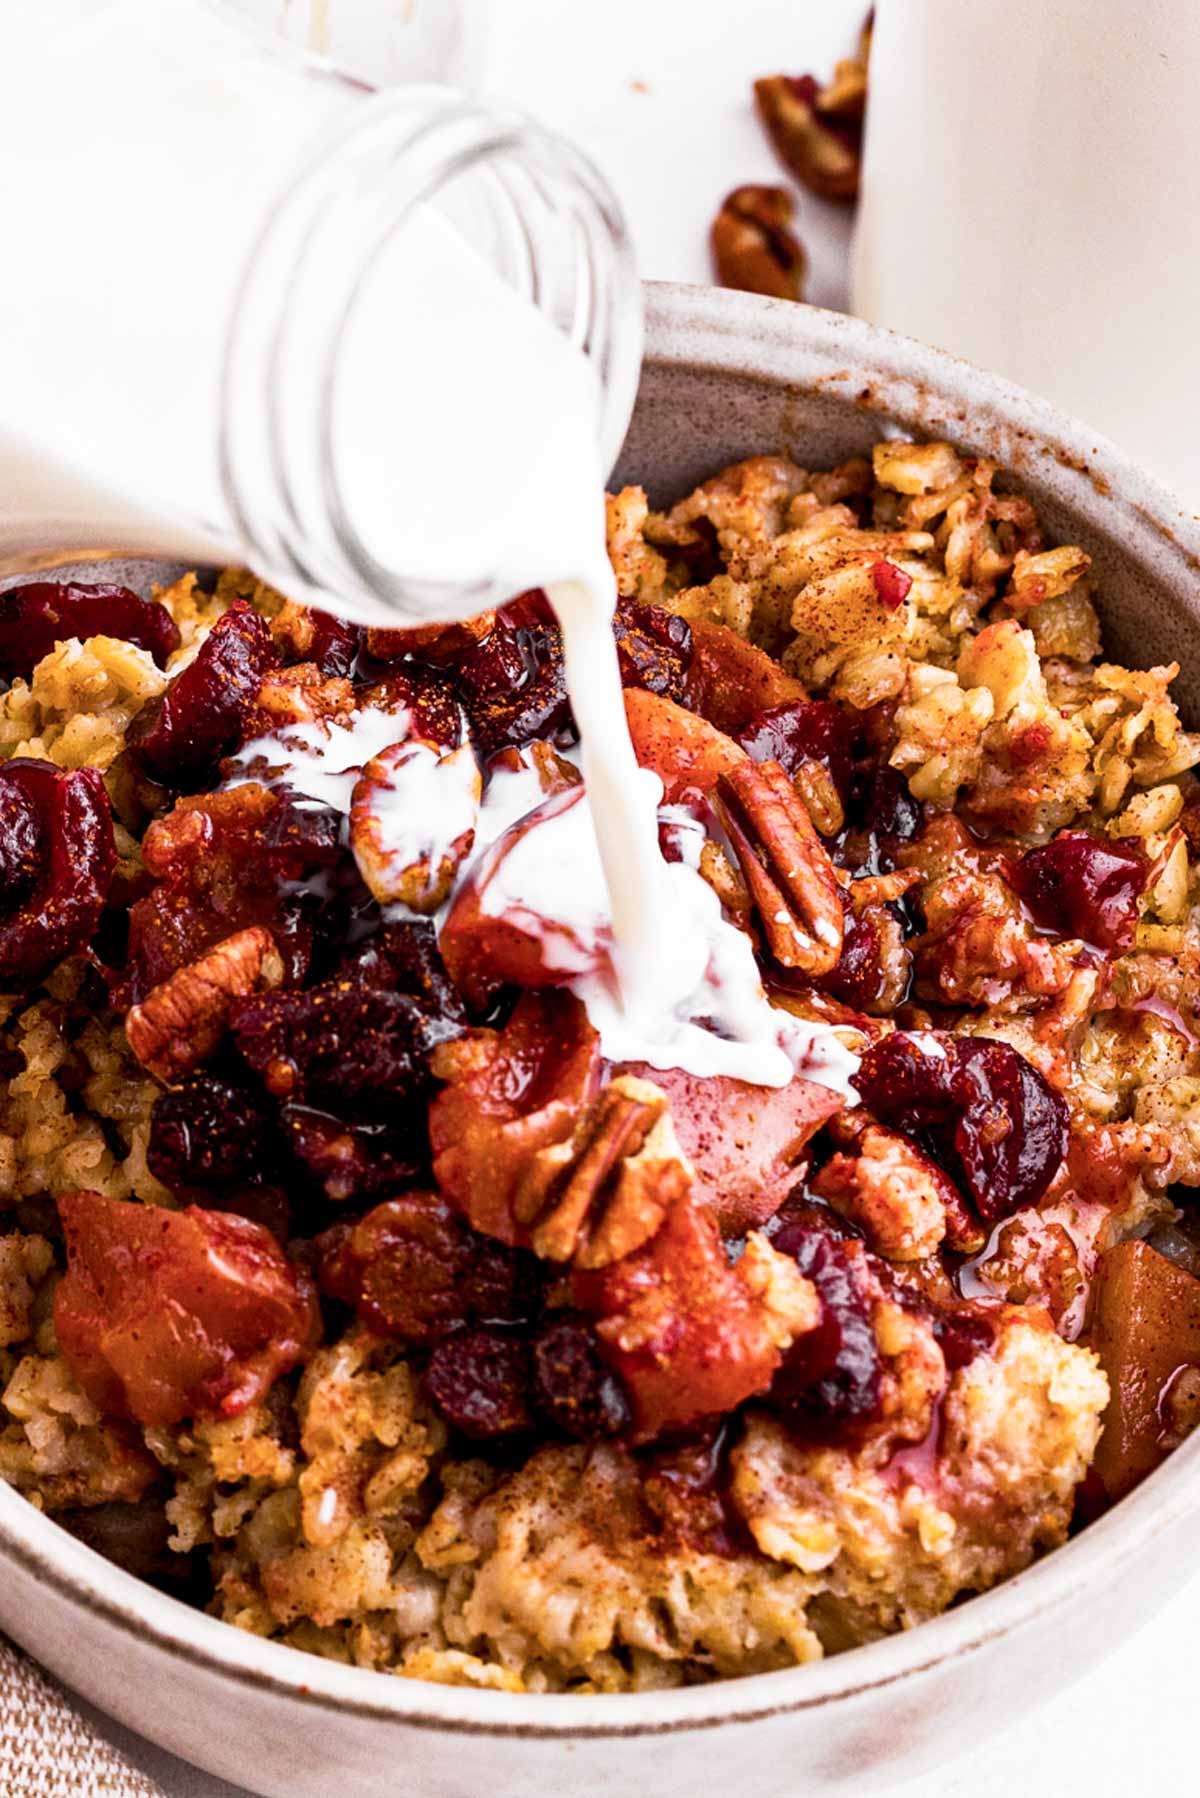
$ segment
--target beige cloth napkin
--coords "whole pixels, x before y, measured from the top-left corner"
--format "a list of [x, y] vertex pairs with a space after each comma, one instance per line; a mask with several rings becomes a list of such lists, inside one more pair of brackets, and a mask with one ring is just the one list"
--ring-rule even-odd
[[4, 1640], [0, 1638], [0, 1798], [165, 1798], [162, 1788], [136, 1769], [76, 1712], [67, 1693]]

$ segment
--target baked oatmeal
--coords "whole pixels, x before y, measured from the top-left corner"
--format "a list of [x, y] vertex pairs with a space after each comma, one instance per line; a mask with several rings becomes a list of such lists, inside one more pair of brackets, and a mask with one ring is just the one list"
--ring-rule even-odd
[[[579, 781], [557, 627], [536, 591], [467, 626], [364, 632], [288, 601], [237, 570], [154, 594], [42, 581], [8, 589], [0, 609], [0, 848], [2, 1476], [113, 1560], [242, 1628], [370, 1669], [511, 1691], [637, 1690], [786, 1667], [910, 1626], [1020, 1570], [1128, 1490], [1184, 1438], [1200, 1409], [1200, 1025], [1200, 749], [1169, 697], [1174, 666], [1134, 671], [1104, 661], [1086, 552], [1045, 543], [1032, 507], [991, 466], [940, 443], [889, 442], [828, 472], [767, 455], [724, 470], [664, 514], [631, 487], [608, 502], [620, 659], [637, 759], [661, 779], [663, 853], [691, 858], [754, 953], [775, 1006], [833, 1030], [853, 1072], [851, 1097], [807, 1076], [776, 1087], [608, 1061], [537, 920], [497, 902], [505, 857], [569, 803]], [[438, 844], [390, 828], [407, 781], [437, 778], [448, 809]], [[481, 857], [478, 819], [502, 787], [509, 823]]]

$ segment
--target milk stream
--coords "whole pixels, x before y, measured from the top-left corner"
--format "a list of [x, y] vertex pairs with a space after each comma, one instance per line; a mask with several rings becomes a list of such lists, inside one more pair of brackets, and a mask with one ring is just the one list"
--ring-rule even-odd
[[[418, 207], [376, 256], [344, 324], [330, 423], [339, 482], [353, 531], [375, 559], [408, 577], [458, 582], [468, 616], [471, 587], [493, 579], [510, 592], [545, 587], [562, 625], [568, 687], [581, 735], [586, 798], [539, 822], [521, 859], [530, 880], [514, 898], [569, 938], [607, 942], [616, 982], [579, 971], [571, 979], [611, 1056], [783, 1085], [797, 1068], [844, 1090], [854, 1059], [826, 1026], [802, 1023], [768, 1003], [750, 948], [689, 860], [665, 864], [658, 845], [658, 782], [638, 769], [626, 726], [611, 619], [617, 594], [605, 551], [596, 372], [552, 323], [504, 282], [437, 211]], [[7, 169], [6, 242], [20, 246], [0, 284], [0, 475], [9, 505], [42, 522], [89, 520], [91, 543], [128, 529], [179, 555], [229, 559], [239, 545], [219, 472], [219, 394], [226, 331], [243, 263], [290, 170], [315, 137], [364, 100], [361, 91], [268, 54], [200, 0], [43, 0], [14, 10], [0, 72], [0, 154]], [[230, 778], [247, 779], [262, 762], [295, 792], [347, 815], [359, 769], [404, 737], [407, 720], [368, 709], [351, 729], [302, 724], [247, 748]], [[410, 806], [387, 811], [396, 856], [462, 820], [461, 767], [443, 791], [436, 770], [422, 765], [405, 785]], [[542, 800], [529, 776], [494, 776], [478, 821], [474, 858]], [[329, 609], [369, 622], [404, 626], [429, 618], [330, 591], [320, 596]], [[293, 355], [320, 340], [320, 294], [294, 322]]]

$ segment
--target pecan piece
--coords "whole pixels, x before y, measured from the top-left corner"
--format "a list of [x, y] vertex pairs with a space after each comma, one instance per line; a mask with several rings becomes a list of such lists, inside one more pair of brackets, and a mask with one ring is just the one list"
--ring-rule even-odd
[[828, 973], [838, 964], [844, 934], [844, 912], [837, 873], [794, 786], [778, 762], [753, 763], [748, 760], [723, 772], [717, 784], [717, 809], [733, 847], [773, 956], [783, 966], [814, 977]]
[[780, 160], [811, 192], [830, 201], [851, 202], [857, 197], [861, 159], [861, 119], [841, 105], [841, 94], [834, 90], [822, 90], [812, 75], [793, 77], [780, 75], [758, 79], [754, 84], [755, 99], [762, 123]]
[[137, 1060], [165, 1085], [173, 1082], [205, 1060], [214, 1051], [225, 1032], [233, 1000], [278, 987], [284, 978], [284, 963], [270, 932], [259, 925], [236, 932], [150, 990], [143, 1001], [130, 1008], [125, 1021], [127, 1039]]
[[922, 1150], [896, 1132], [853, 1115], [849, 1121], [835, 1120], [831, 1133], [854, 1152], [836, 1152], [810, 1183], [810, 1191], [863, 1230], [872, 1249], [894, 1262], [916, 1261], [934, 1253], [945, 1238], [954, 1249], [970, 1253], [983, 1247], [984, 1237], [948, 1176]]
[[514, 1210], [538, 1256], [589, 1270], [606, 1267], [643, 1247], [657, 1231], [669, 1206], [690, 1189], [692, 1175], [675, 1139], [666, 1095], [650, 1082], [621, 1075], [602, 1092], [569, 1140], [536, 1154], [514, 1197]]
[[726, 197], [711, 227], [711, 248], [717, 282], [724, 287], [798, 301], [802, 299], [808, 261], [803, 245], [790, 227], [796, 208], [789, 192], [780, 186], [746, 185], [732, 190]]

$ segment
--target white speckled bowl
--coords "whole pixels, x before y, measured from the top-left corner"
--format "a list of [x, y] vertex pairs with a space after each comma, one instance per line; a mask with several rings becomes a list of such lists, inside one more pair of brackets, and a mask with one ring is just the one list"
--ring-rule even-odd
[[[699, 1789], [768, 1798], [854, 1790], [863, 1794], [960, 1751], [1080, 1674], [1167, 1596], [1200, 1540], [1200, 1433], [1134, 1494], [1068, 1546], [1012, 1581], [923, 1627], [808, 1668], [680, 1691], [613, 1697], [521, 1697], [419, 1684], [344, 1667], [253, 1638], [163, 1597], [100, 1558], [0, 1486], [0, 1625], [86, 1697], [161, 1744], [221, 1775], [278, 1798], [326, 1798], [335, 1790], [363, 1798], [508, 1798], [605, 1792], [611, 1798], [688, 1798]], [[741, 455], [783, 448], [804, 463], [827, 464], [892, 430], [947, 437], [1012, 469], [1058, 540], [1084, 542], [1095, 558], [1111, 650], [1137, 665], [1178, 658], [1184, 702], [1199, 714], [1200, 523], [1145, 474], [1082, 428], [1008, 384], [931, 350], [846, 317], [722, 291], [651, 286], [645, 375], [618, 477], [642, 480], [661, 501]]]

